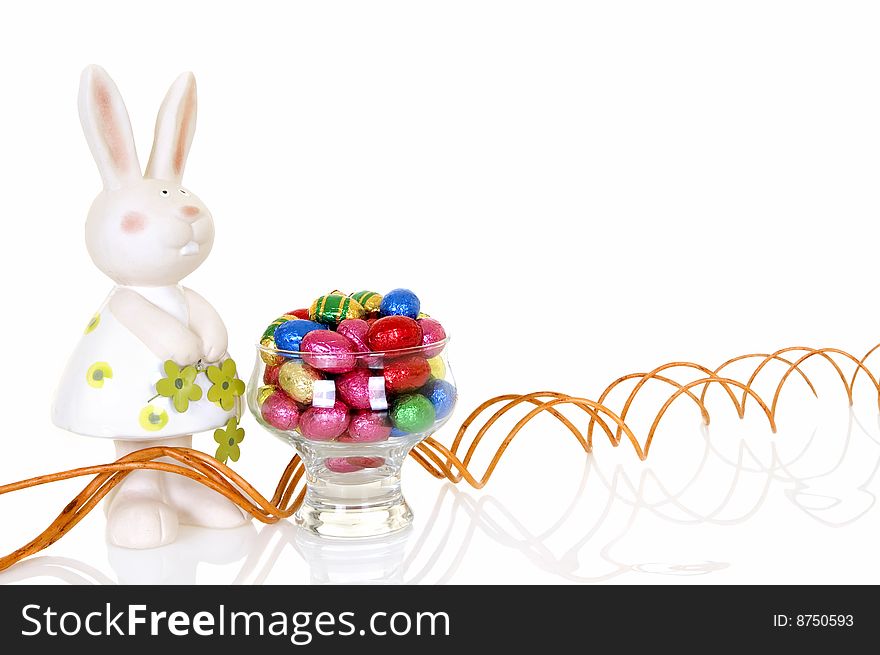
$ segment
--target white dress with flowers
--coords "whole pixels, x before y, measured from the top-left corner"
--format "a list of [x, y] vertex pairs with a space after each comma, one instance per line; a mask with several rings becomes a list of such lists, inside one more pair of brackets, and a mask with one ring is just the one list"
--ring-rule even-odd
[[[52, 411], [53, 422], [59, 427], [81, 435], [118, 439], [166, 439], [224, 427], [230, 419], [241, 415], [243, 384], [237, 377], [232, 359], [208, 371], [186, 370], [186, 363], [181, 362], [179, 368], [161, 361], [132, 333], [114, 317], [109, 307], [110, 300], [119, 288], [124, 288], [138, 293], [185, 325], [190, 322], [183, 288], [179, 286], [161, 287], [116, 287], [89, 323], [61, 378]], [[169, 397], [157, 395], [157, 385], [163, 378], [167, 379], [159, 388], [173, 394]]]

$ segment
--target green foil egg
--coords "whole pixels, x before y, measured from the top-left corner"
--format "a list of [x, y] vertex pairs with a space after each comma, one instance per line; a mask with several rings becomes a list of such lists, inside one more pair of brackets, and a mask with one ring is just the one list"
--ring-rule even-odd
[[391, 416], [394, 427], [406, 433], [418, 433], [426, 431], [435, 423], [435, 409], [430, 400], [421, 394], [407, 394], [399, 397], [394, 404], [391, 411]]

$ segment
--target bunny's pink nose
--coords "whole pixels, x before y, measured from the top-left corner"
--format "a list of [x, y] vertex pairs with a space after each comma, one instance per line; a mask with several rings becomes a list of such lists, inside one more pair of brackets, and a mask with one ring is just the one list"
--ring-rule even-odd
[[195, 220], [200, 213], [200, 209], [198, 207], [190, 205], [180, 207], [180, 214], [183, 219], [191, 222]]

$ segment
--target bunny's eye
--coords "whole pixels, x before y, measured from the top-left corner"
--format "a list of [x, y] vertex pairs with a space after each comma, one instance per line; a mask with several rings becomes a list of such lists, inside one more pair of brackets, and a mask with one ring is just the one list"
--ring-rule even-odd
[[160, 193], [162, 194], [160, 195], [167, 196], [169, 193], [170, 192], [166, 189], [162, 189]]
[[188, 194], [186, 190], [184, 189], [179, 189], [180, 193], [185, 196], [189, 195]]

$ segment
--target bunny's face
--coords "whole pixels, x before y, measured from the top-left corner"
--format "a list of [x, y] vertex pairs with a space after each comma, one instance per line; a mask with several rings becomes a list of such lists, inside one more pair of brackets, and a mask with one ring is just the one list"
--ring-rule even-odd
[[194, 131], [196, 114], [196, 90], [194, 77], [188, 73], [181, 75], [170, 88], [159, 112], [153, 147], [145, 174], [141, 174], [127, 112], [117, 88], [104, 70], [91, 65], [83, 73], [80, 87], [79, 108], [84, 131], [104, 182], [104, 189], [93, 202], [86, 224], [86, 241], [89, 253], [98, 268], [119, 284], [138, 286], [160, 286], [176, 284], [192, 272], [206, 259], [213, 245], [214, 230], [212, 216], [201, 200], [180, 183]]
[[94, 200], [86, 224], [86, 241], [89, 252], [97, 267], [118, 284], [141, 286], [174, 285], [191, 273], [206, 259], [212, 248], [214, 237], [213, 221], [209, 211], [197, 196], [174, 181], [142, 179], [115, 190], [105, 190]]

